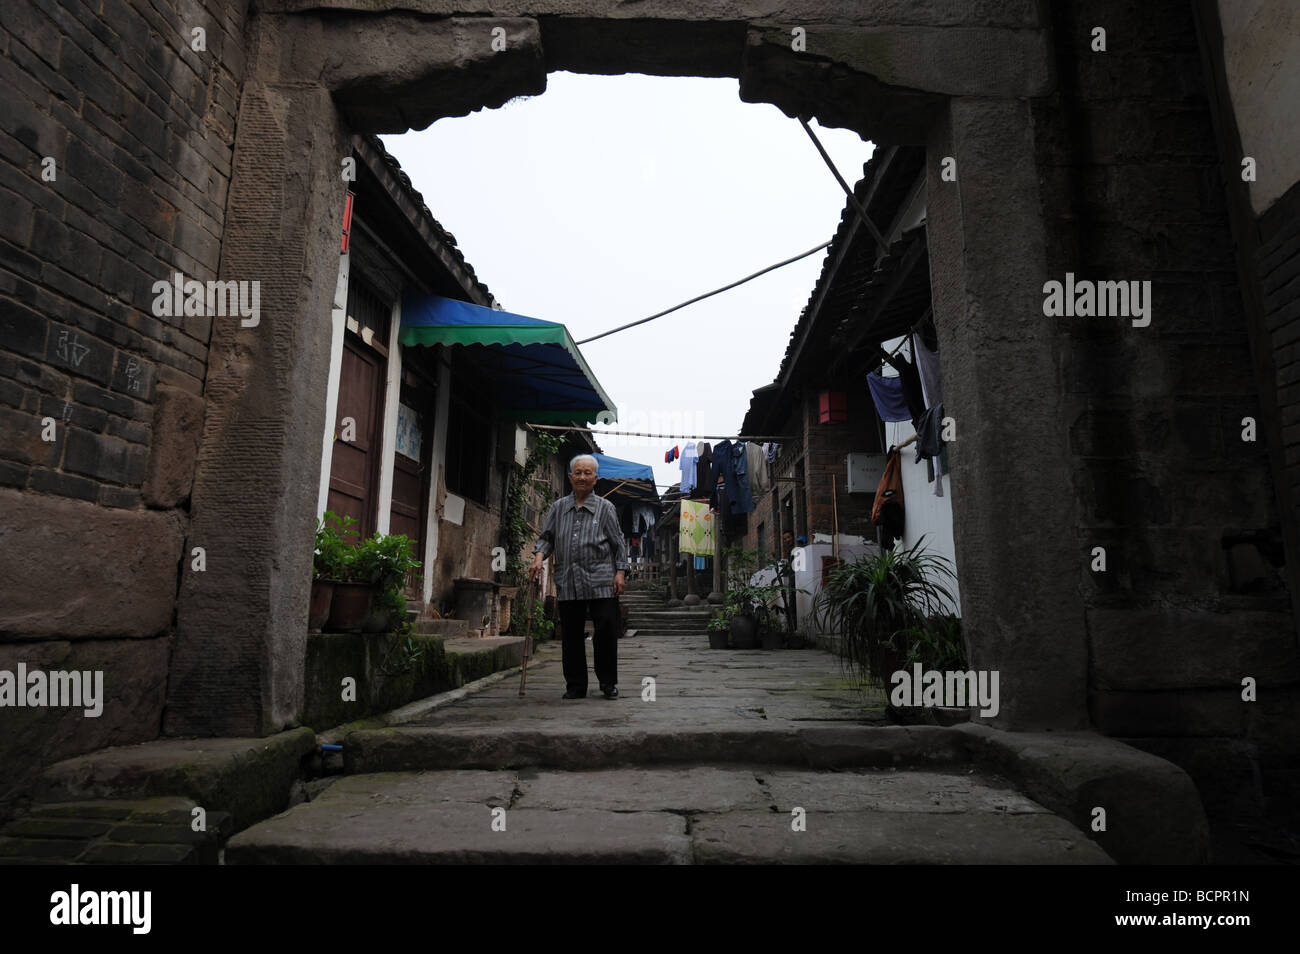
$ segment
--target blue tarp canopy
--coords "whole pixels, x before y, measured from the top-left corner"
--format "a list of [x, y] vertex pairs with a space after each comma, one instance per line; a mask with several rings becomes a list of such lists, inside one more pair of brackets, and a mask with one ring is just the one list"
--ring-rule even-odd
[[598, 462], [598, 475], [600, 479], [610, 479], [614, 480], [623, 479], [647, 481], [653, 485], [654, 481], [654, 474], [651, 466], [625, 460], [597, 453], [591, 455]]
[[609, 500], [617, 506], [624, 503], [644, 504], [656, 507], [660, 503], [651, 466], [596, 453], [591, 455], [598, 461], [598, 480], [594, 492]]
[[564, 325], [437, 296], [411, 293], [404, 297], [399, 342], [403, 345], [463, 347], [493, 375], [493, 381], [483, 382], [506, 415], [522, 421], [553, 423], [616, 421], [614, 403], [607, 397]]

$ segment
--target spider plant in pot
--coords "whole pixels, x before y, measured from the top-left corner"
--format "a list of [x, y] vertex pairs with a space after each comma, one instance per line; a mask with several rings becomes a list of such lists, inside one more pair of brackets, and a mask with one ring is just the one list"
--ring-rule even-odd
[[948, 585], [956, 579], [950, 560], [926, 549], [924, 536], [912, 546], [868, 554], [855, 561], [834, 567], [817, 598], [815, 613], [819, 629], [839, 636], [837, 647], [842, 663], [863, 680], [882, 687], [892, 674], [906, 664], [911, 646], [940, 636], [940, 630], [948, 627], [946, 620], [956, 602]]

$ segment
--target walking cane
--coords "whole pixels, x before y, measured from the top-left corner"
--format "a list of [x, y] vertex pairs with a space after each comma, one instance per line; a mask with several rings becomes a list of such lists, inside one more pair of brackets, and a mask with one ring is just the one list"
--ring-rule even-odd
[[537, 589], [537, 579], [531, 579], [528, 590], [528, 613], [525, 630], [525, 640], [523, 656], [523, 664], [519, 696], [524, 698], [526, 680], [527, 666], [532, 650], [531, 631], [535, 607], [535, 593]]

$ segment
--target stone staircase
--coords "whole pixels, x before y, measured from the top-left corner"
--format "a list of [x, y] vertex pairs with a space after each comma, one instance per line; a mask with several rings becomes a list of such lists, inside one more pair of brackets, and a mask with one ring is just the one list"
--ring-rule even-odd
[[630, 587], [620, 599], [621, 604], [629, 608], [627, 631], [639, 639], [654, 639], [669, 636], [697, 636], [702, 644], [707, 644], [707, 624], [713, 613], [714, 608], [706, 604], [693, 607], [668, 608], [663, 587], [659, 586]]

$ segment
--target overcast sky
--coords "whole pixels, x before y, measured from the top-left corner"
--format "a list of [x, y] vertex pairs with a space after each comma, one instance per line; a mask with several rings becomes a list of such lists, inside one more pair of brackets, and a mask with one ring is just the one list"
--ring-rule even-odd
[[[424, 131], [381, 137], [499, 303], [508, 311], [565, 324], [576, 340], [643, 318], [831, 239], [847, 199], [798, 123], [770, 105], [741, 103], [736, 80], [552, 73], [546, 93], [460, 118], [440, 120]], [[667, 316], [581, 347], [587, 362], [620, 413], [617, 428], [677, 433], [675, 440], [596, 436], [606, 454], [654, 465], [661, 491], [681, 477], [678, 465], [663, 464], [664, 450], [704, 434], [736, 435], [754, 389], [774, 380], [791, 331], [823, 265], [825, 250], [742, 286]], [[813, 126], [847, 182], [856, 183], [873, 147], [848, 131]]]

